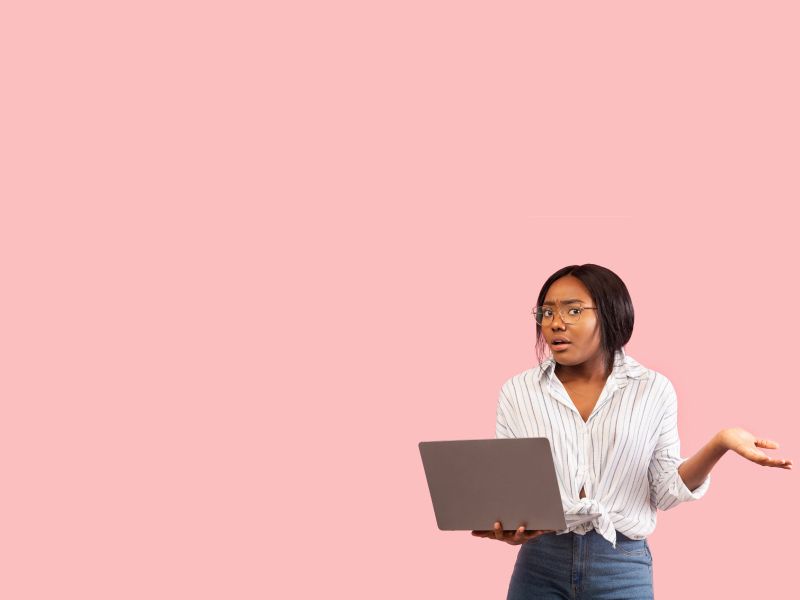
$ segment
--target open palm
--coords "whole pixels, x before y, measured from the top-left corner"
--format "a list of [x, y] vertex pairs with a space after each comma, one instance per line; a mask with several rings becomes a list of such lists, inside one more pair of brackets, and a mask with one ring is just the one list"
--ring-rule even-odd
[[792, 461], [787, 459], [770, 458], [761, 448], [770, 449], [776, 449], [780, 446], [777, 442], [762, 438], [757, 438], [747, 431], [741, 428], [731, 428], [723, 431], [723, 440], [727, 448], [732, 450], [751, 461], [764, 466], [778, 467], [788, 469], [792, 469]]

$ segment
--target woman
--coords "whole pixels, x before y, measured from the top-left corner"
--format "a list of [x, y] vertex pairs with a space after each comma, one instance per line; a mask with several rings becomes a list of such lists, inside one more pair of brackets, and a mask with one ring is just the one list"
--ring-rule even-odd
[[[739, 427], [721, 430], [691, 458], [681, 458], [677, 424], [677, 396], [667, 376], [639, 364], [622, 350], [632, 336], [634, 317], [632, 302], [624, 282], [611, 270], [592, 264], [566, 266], [552, 275], [542, 287], [534, 311], [540, 364], [509, 379], [502, 387], [497, 409], [496, 437], [500, 438], [547, 437], [551, 443], [565, 514], [599, 514], [592, 520], [561, 531], [525, 530], [524, 524], [507, 532], [498, 521], [492, 531], [472, 531], [473, 535], [521, 546], [508, 588], [507, 600], [556, 598], [627, 599], [653, 598], [652, 557], [646, 538], [655, 530], [657, 509], [667, 510], [682, 502], [701, 499], [710, 485], [710, 471], [728, 449], [760, 465], [791, 469], [792, 461], [768, 457], [761, 449], [778, 449], [778, 442], [756, 437]], [[543, 362], [540, 356], [545, 345], [551, 349], [551, 356]]]

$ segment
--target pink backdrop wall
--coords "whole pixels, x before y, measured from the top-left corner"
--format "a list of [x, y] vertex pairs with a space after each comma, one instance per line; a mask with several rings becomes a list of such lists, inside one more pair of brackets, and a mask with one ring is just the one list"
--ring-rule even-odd
[[[566, 264], [592, 262], [612, 268], [626, 281], [635, 303], [636, 325], [627, 353], [671, 378], [679, 394], [679, 423], [684, 455], [692, 454], [722, 427], [737, 425], [783, 444], [773, 455], [797, 460], [797, 227], [799, 119], [797, 4], [792, 2], [552, 3], [510, 2], [41, 2], [5, 4], [0, 11], [0, 64], [2, 71], [0, 226], [2, 353], [0, 596], [13, 599], [268, 598], [504, 598], [517, 548], [437, 529], [417, 449], [420, 440], [492, 437], [498, 389], [508, 377], [535, 364], [530, 308], [545, 277]], [[793, 585], [790, 558], [800, 526], [786, 515], [799, 490], [795, 471], [764, 468], [729, 453], [718, 463], [706, 498], [661, 514], [651, 543], [657, 598], [775, 598]]]

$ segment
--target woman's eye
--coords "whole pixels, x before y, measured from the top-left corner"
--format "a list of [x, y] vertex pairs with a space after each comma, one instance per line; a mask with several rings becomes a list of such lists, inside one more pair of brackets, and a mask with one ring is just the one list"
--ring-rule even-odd
[[[580, 308], [574, 308], [570, 309], [570, 314], [571, 314], [575, 315], [580, 314], [581, 310]], [[578, 311], [573, 313], [572, 311]]]

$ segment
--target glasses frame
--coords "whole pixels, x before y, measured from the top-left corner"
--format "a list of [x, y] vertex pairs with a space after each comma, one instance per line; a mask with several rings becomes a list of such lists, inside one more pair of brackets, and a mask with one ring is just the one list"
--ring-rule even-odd
[[[576, 308], [580, 308], [581, 312], [579, 313], [578, 318], [574, 321], [566, 321], [563, 310], [563, 308], [558, 308], [558, 314], [560, 315], [561, 319], [564, 324], [571, 324], [578, 323], [584, 309], [598, 310], [598, 307], [580, 306], [573, 306], [566, 309], [569, 310]], [[533, 307], [531, 313], [534, 318], [535, 322], [541, 326], [545, 326], [536, 319], [537, 308], [545, 308], [543, 307]], [[552, 318], [553, 320], [555, 317], [555, 313]]]

